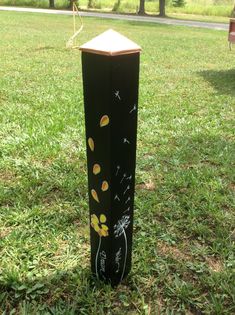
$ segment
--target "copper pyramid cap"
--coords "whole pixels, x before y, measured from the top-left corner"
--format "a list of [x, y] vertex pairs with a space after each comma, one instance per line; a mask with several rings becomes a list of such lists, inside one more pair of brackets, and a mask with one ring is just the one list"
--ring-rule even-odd
[[81, 46], [80, 47], [79, 49], [83, 52], [88, 52], [96, 54], [111, 56], [115, 56], [119, 55], [137, 53], [141, 51], [141, 47], [139, 46], [135, 43], [119, 33], [111, 29], [109, 29]]

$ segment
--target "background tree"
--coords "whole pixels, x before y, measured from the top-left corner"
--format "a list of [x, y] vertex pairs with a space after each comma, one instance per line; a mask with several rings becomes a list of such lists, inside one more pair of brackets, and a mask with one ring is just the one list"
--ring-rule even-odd
[[78, 5], [78, 1], [76, 0], [68, 0], [69, 2], [68, 6], [71, 10], [73, 8], [73, 4], [74, 2], [77, 6]]
[[231, 16], [234, 17], [235, 17], [235, 6], [234, 4], [234, 8], [233, 8]]
[[113, 8], [112, 9], [113, 12], [118, 12], [119, 9], [121, 4], [121, 0], [117, 0], [114, 4]]
[[55, 8], [55, 4], [54, 0], [49, 0], [49, 7], [51, 8]]
[[88, 2], [87, 7], [90, 8], [94, 8], [95, 6], [95, 0], [88, 0]]
[[186, 3], [185, 0], [173, 0], [172, 3], [174, 7], [184, 7]]
[[139, 4], [139, 8], [138, 13], [140, 15], [145, 15], [145, 0], [140, 0]]
[[159, 16], [163, 17], [167, 14], [165, 14], [165, 9], [166, 1], [164, 0], [159, 0]]

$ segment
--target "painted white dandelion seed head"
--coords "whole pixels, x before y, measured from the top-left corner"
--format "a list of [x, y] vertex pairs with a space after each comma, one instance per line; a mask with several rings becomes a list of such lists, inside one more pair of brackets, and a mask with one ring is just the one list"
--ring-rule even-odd
[[125, 229], [127, 229], [130, 223], [130, 215], [123, 215], [121, 219], [119, 220], [118, 220], [117, 224], [114, 225], [114, 232], [115, 238], [120, 237], [125, 231]]

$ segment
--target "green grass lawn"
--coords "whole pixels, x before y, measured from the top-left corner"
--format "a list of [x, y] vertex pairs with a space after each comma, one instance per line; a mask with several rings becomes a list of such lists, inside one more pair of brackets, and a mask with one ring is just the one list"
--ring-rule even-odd
[[72, 31], [72, 18], [67, 16], [7, 13], [0, 12], [0, 226], [0, 314], [33, 314], [63, 314], [145, 314], [234, 314], [234, 244], [235, 140], [234, 119], [235, 91], [235, 51], [228, 51], [226, 32], [152, 24], [84, 18], [84, 29], [79, 38], [80, 45], [106, 29], [112, 28], [131, 38], [142, 46], [139, 109], [139, 119], [133, 260], [132, 272], [120, 286], [114, 289], [97, 281], [90, 275], [89, 256], [89, 224], [84, 131], [84, 119], [80, 54], [78, 50], [65, 50], [65, 44]]
[[198, 21], [207, 22], [221, 23], [225, 23], [227, 24], [229, 23], [229, 19], [228, 17], [218, 16], [210, 16], [195, 14], [190, 14], [174, 13], [171, 13], [167, 14], [167, 17], [175, 19], [188, 20]]

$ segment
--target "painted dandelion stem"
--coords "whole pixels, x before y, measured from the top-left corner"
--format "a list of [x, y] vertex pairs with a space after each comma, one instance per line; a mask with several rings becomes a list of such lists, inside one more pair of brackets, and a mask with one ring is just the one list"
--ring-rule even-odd
[[97, 278], [99, 279], [98, 268], [98, 256], [100, 251], [101, 243], [101, 239], [102, 237], [106, 237], [109, 235], [108, 231], [109, 229], [107, 225], [105, 224], [107, 219], [106, 220], [106, 216], [103, 214], [101, 214], [99, 218], [94, 214], [92, 214], [91, 217], [91, 225], [96, 232], [98, 233], [99, 237], [99, 243], [98, 248], [96, 253], [95, 262], [95, 269]]
[[101, 235], [99, 238], [99, 243], [96, 255], [95, 265], [96, 269], [96, 273], [97, 279], [99, 279], [98, 268], [98, 256], [100, 251], [101, 241]]
[[125, 271], [126, 266], [127, 254], [127, 239], [126, 234], [124, 228], [122, 228], [123, 232], [123, 234], [125, 241], [125, 255], [123, 269], [120, 281], [122, 281]]

